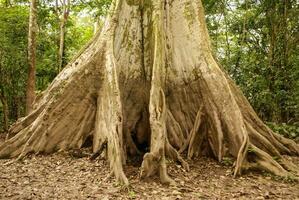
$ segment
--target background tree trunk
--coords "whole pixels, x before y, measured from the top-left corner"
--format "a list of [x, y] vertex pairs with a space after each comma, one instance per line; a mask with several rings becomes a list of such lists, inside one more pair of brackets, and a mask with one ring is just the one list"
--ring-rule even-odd
[[[63, 67], [64, 63], [65, 49], [65, 41], [66, 29], [66, 25], [68, 20], [70, 9], [70, 0], [65, 0], [61, 1], [62, 5], [61, 6], [62, 12], [63, 13], [59, 14], [58, 7], [58, 1], [56, 1], [56, 10], [59, 21], [59, 28], [60, 26], [59, 34], [60, 34], [59, 38], [59, 42], [58, 59], [58, 72], [60, 72]], [[61, 17], [58, 16], [61, 15]]]
[[30, 9], [29, 27], [28, 42], [28, 62], [29, 60], [28, 76], [26, 92], [26, 113], [28, 114], [32, 111], [33, 107], [33, 103], [35, 98], [35, 87], [36, 59], [36, 45], [37, 25], [37, 1], [35, 0], [31, 0]]
[[3, 125], [4, 131], [8, 131], [9, 125], [9, 113], [7, 100], [5, 96], [3, 91], [0, 91], [0, 99], [2, 104], [3, 112]]

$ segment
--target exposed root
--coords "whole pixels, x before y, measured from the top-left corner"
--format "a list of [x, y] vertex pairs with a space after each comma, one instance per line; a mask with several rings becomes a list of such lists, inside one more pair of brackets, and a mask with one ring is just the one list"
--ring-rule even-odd
[[183, 159], [175, 148], [174, 148], [167, 140], [165, 149], [166, 153], [166, 157], [167, 156], [173, 160], [179, 162], [186, 171], [189, 171], [190, 169], [188, 163]]
[[150, 116], [150, 123], [152, 132], [151, 135], [151, 148], [150, 153], [146, 153], [144, 156], [143, 161], [141, 168], [140, 177], [142, 178], [151, 176], [159, 172], [160, 178], [162, 183], [168, 184], [172, 184], [175, 182], [168, 176], [167, 172], [165, 154], [165, 149], [167, 140], [166, 123], [167, 112], [164, 92], [161, 88], [157, 87], [153, 87], [151, 91]]
[[[189, 146], [188, 151], [188, 159], [191, 159], [194, 155], [196, 153], [200, 152], [200, 150], [204, 137], [204, 136], [206, 133], [202, 128], [200, 132], [200, 127], [205, 125], [201, 122], [203, 121], [202, 117], [203, 113], [201, 108], [197, 113], [197, 114], [194, 125], [189, 136], [190, 139], [187, 140], [189, 140], [185, 145], [186, 147]], [[185, 150], [185, 147], [184, 147], [179, 151], [182, 152]], [[198, 155], [199, 154], [195, 155], [198, 156]]]
[[158, 172], [158, 168], [161, 158], [156, 155], [152, 153], [146, 153], [143, 158], [143, 160], [140, 171], [140, 178], [147, 178], [151, 176], [152, 176]]
[[100, 157], [100, 153], [101, 154], [103, 150], [107, 148], [107, 141], [106, 141], [102, 143], [97, 151], [91, 155], [90, 160], [95, 160], [99, 155]]
[[165, 152], [160, 151], [158, 156], [153, 153], [146, 153], [144, 156], [140, 172], [140, 177], [143, 178], [147, 178], [152, 176], [158, 173], [160, 177], [161, 182], [165, 184], [169, 184], [171, 185], [175, 184], [174, 180], [168, 176], [165, 157], [163, 154]]
[[256, 155], [254, 158], [254, 160], [259, 168], [270, 172], [278, 176], [285, 177], [289, 175], [289, 174], [278, 162], [273, 159], [270, 155], [263, 151], [253, 145], [251, 145], [251, 151]]
[[185, 144], [189, 141], [186, 141], [182, 130], [179, 124], [174, 117], [169, 109], [167, 109], [167, 118], [166, 122], [167, 134], [167, 138], [168, 138], [171, 145], [176, 148], [180, 148], [182, 147], [185, 142]]

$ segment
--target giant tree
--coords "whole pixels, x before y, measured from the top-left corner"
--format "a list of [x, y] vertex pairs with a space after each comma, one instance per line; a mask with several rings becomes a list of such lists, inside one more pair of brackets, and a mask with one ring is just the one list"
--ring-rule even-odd
[[226, 155], [235, 158], [234, 175], [240, 175], [243, 169], [258, 168], [266, 170], [280, 176], [287, 176], [293, 172], [298, 172], [297, 167], [286, 160], [281, 154], [299, 155], [299, 145], [271, 131], [258, 117], [240, 90], [214, 59], [204, 17], [204, 12], [201, 0], [116, 0], [112, 2], [111, 10], [103, 28], [79, 55], [75, 57], [44, 92], [35, 100], [34, 111], [28, 116], [15, 123], [10, 130], [15, 136], [0, 146], [0, 158], [16, 157], [20, 159], [29, 153], [47, 153], [81, 147], [88, 137], [92, 137], [94, 157], [104, 149], [112, 172], [118, 181], [128, 184], [123, 168], [128, 158], [145, 152], [141, 166], [141, 177], [148, 177], [158, 173], [162, 182], [169, 183], [174, 182], [167, 174], [166, 157], [180, 162], [185, 169], [189, 169], [187, 162], [179, 154], [186, 151], [188, 159], [201, 155], [210, 155], [221, 161]]

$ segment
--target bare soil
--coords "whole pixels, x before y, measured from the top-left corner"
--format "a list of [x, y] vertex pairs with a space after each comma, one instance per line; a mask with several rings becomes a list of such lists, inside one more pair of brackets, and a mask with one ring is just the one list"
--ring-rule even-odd
[[[106, 200], [111, 199], [218, 199], [299, 199], [299, 184], [291, 180], [283, 180], [266, 173], [256, 172], [249, 172], [241, 177], [237, 178], [233, 178], [229, 159], [220, 164], [211, 158], [200, 158], [193, 161], [189, 161], [191, 172], [186, 172], [177, 163], [168, 163], [169, 167], [168, 171], [171, 177], [176, 181], [177, 185], [173, 186], [164, 185], [159, 182], [159, 178], [155, 177], [148, 180], [140, 180], [138, 176], [140, 161], [131, 161], [125, 169], [126, 174], [130, 181], [130, 187], [123, 187], [115, 183], [113, 177], [109, 177], [109, 166], [105, 160], [89, 161], [89, 150], [86, 149], [69, 152], [63, 152], [45, 156], [30, 156], [21, 162], [17, 162], [10, 165], [5, 165], [10, 160], [0, 160], [0, 199], [102, 199]], [[299, 162], [299, 158], [288, 158], [293, 160], [297, 165]]]

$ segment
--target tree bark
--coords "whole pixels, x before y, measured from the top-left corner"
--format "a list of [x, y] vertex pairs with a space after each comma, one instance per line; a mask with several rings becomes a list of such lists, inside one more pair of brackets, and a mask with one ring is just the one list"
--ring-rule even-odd
[[29, 25], [28, 42], [28, 61], [29, 65], [28, 72], [27, 86], [26, 91], [26, 113], [28, 114], [32, 111], [33, 107], [33, 103], [35, 98], [35, 86], [36, 58], [36, 45], [37, 25], [37, 1], [35, 0], [31, 0], [30, 9]]
[[273, 133], [258, 117], [238, 87], [221, 68], [212, 55], [210, 41], [204, 18], [204, 10], [200, 0], [149, 0], [145, 1], [117, 0], [112, 3], [111, 11], [102, 30], [92, 40], [55, 79], [52, 83], [35, 102], [33, 113], [18, 122], [9, 130], [16, 136], [0, 146], [0, 158], [24, 157], [29, 153], [49, 153], [60, 150], [80, 148], [88, 136], [93, 136], [93, 151], [95, 156], [104, 149], [112, 172], [120, 183], [128, 184], [123, 168], [128, 158], [145, 152], [140, 172], [142, 179], [158, 174], [163, 183], [175, 183], [167, 173], [166, 158], [179, 162], [185, 170], [189, 170], [188, 164], [179, 154], [186, 151], [188, 158], [203, 155], [211, 155], [220, 161], [226, 156], [235, 157], [234, 176], [240, 175], [243, 169], [256, 168], [267, 170], [279, 176], [288, 176], [299, 169], [283, 158], [281, 154], [299, 155], [299, 147], [295, 142]]
[[[59, 41], [58, 60], [58, 72], [60, 72], [63, 67], [64, 63], [65, 49], [65, 41], [66, 29], [66, 25], [68, 20], [70, 9], [70, 0], [65, 0], [61, 1], [62, 5], [61, 4], [62, 10], [62, 12], [61, 17], [58, 17], [59, 21], [59, 30], [60, 28], [59, 34], [60, 32]], [[58, 5], [58, 1], [56, 1], [56, 8], [57, 16], [59, 16]]]
[[2, 104], [3, 112], [3, 127], [5, 132], [8, 131], [9, 125], [9, 114], [8, 116], [9, 112], [8, 107], [7, 100], [2, 90], [0, 94], [0, 99]]

